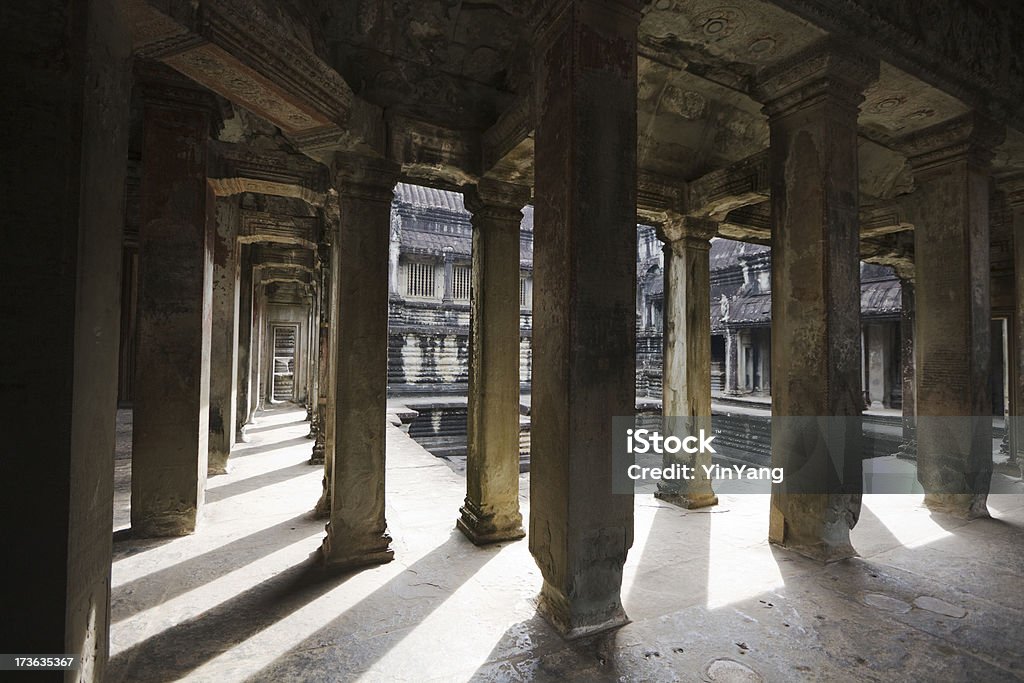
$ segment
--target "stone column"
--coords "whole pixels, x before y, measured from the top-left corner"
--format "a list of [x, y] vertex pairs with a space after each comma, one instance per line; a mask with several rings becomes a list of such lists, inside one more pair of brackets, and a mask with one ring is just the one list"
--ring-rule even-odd
[[[658, 236], [666, 243], [664, 273], [662, 404], [664, 421], [663, 434], [674, 434], [681, 439], [703, 431], [711, 435], [711, 401], [710, 240], [717, 231], [717, 225], [711, 221], [674, 216], [660, 227]], [[694, 479], [660, 482], [656, 497], [684, 508], [692, 509], [718, 504], [718, 499], [701, 466], [711, 466], [711, 453], [680, 454], [664, 454], [665, 465], [679, 464], [690, 468]]]
[[[315, 283], [310, 286], [309, 308], [307, 315], [305, 361], [306, 376], [305, 380], [306, 392], [304, 404], [307, 410], [307, 419], [310, 424], [310, 431], [306, 438], [315, 439], [317, 430], [316, 415], [316, 395], [317, 357], [316, 350], [319, 333], [319, 317], [317, 309], [319, 304], [319, 296]], [[314, 269], [313, 278], [316, 278], [316, 270]]]
[[1014, 286], [1015, 306], [1011, 344], [1015, 372], [1010, 375], [1016, 380], [1012, 386], [1014, 393], [1011, 402], [1013, 410], [1009, 417], [1007, 428], [1011, 438], [1009, 454], [1011, 461], [1024, 462], [1024, 420], [1022, 416], [1024, 412], [1024, 178], [1018, 178], [1003, 186], [1011, 212], [1014, 254]]
[[915, 226], [914, 243], [916, 309], [915, 338], [916, 345], [918, 478], [925, 490], [925, 504], [932, 509], [968, 517], [987, 516], [986, 502], [992, 471], [990, 368], [991, 364], [991, 328], [989, 217], [991, 150], [1003, 140], [1003, 128], [972, 114], [923, 130], [900, 143], [912, 166], [917, 188], [908, 199], [911, 219]]
[[726, 328], [726, 393], [729, 395], [737, 395], [740, 393], [739, 388], [739, 361], [738, 354], [739, 340], [737, 331]]
[[447, 246], [442, 248], [443, 254], [443, 303], [453, 303], [453, 285], [454, 251], [452, 247]]
[[521, 538], [525, 535], [518, 503], [519, 481], [519, 233], [523, 207], [529, 199], [529, 188], [486, 179], [466, 193], [466, 206], [472, 213], [472, 285], [467, 426], [467, 495], [456, 526], [477, 545]]
[[5, 3], [0, 26], [2, 66], [0, 120], [5, 131], [0, 178], [3, 195], [3, 245], [0, 251], [4, 292], [2, 310], [4, 355], [0, 399], [3, 409], [4, 443], [0, 466], [4, 483], [4, 648], [13, 653], [65, 653], [82, 658], [78, 671], [3, 675], [8, 679], [95, 682], [104, 681], [109, 642], [112, 507], [120, 313], [119, 301], [128, 145], [132, 25], [123, 3], [111, 0], [71, 3], [62, 0]]
[[857, 118], [863, 90], [878, 76], [878, 62], [821, 43], [764, 74], [758, 86], [769, 118], [772, 231], [772, 466], [785, 468], [785, 483], [773, 486], [769, 540], [825, 562], [855, 555], [848, 533], [859, 517], [861, 487], [861, 386], [858, 139]]
[[212, 312], [213, 317], [210, 365], [210, 386], [208, 475], [227, 474], [228, 457], [235, 442], [236, 398], [238, 387], [238, 373], [237, 362], [239, 342], [239, 262], [240, 246], [237, 239], [239, 215], [238, 196], [232, 196], [215, 200], [215, 229]]
[[885, 326], [877, 324], [867, 325], [865, 337], [867, 341], [866, 350], [867, 391], [870, 408], [875, 409], [884, 408], [889, 396], [888, 372], [887, 367], [889, 360], [889, 346], [890, 342], [888, 330]]
[[385, 443], [386, 409], [389, 234], [391, 203], [399, 169], [393, 162], [340, 153], [335, 160], [341, 219], [337, 250], [339, 283], [335, 308], [340, 312], [335, 360], [335, 454], [333, 466], [330, 520], [321, 550], [321, 560], [329, 566], [343, 568], [382, 563], [393, 559], [385, 516]]
[[170, 82], [143, 83], [143, 138], [139, 250], [138, 339], [133, 428], [131, 518], [133, 536], [173, 536], [192, 533], [205, 492], [209, 425], [214, 199], [206, 183], [207, 147], [212, 117], [203, 93]]
[[324, 476], [322, 480], [322, 491], [314, 510], [316, 518], [329, 518], [331, 511], [333, 467], [336, 441], [336, 407], [337, 403], [336, 382], [337, 377], [336, 366], [338, 343], [339, 311], [336, 303], [339, 299], [339, 285], [338, 226], [340, 222], [336, 211], [334, 211], [324, 240], [320, 245], [325, 247], [326, 263], [326, 274], [327, 310], [324, 320], [327, 330], [321, 329], [327, 335], [326, 352], [323, 378], [325, 395], [323, 404], [324, 408], [323, 430], [324, 436]]
[[239, 282], [239, 338], [237, 358], [238, 386], [236, 420], [236, 433], [239, 440], [245, 441], [243, 426], [249, 421], [249, 398], [252, 392], [251, 381], [251, 350], [253, 326], [253, 292], [251, 252], [251, 245], [241, 243], [239, 261], [240, 265]]
[[902, 400], [902, 439], [896, 456], [905, 459], [916, 460], [916, 404], [914, 336], [915, 303], [914, 282], [913, 278], [900, 278], [901, 292], [900, 346], [901, 360]]
[[533, 414], [531, 433], [531, 504], [529, 545], [545, 579], [537, 608], [565, 637], [573, 638], [619, 625], [627, 621], [620, 600], [622, 567], [633, 540], [633, 496], [612, 494], [612, 417], [635, 414], [636, 160], [636, 33], [639, 17], [635, 0], [571, 0], [550, 3], [535, 43], [535, 270]]
[[265, 295], [265, 287], [261, 281], [263, 268], [259, 267], [254, 271], [253, 316], [251, 345], [250, 349], [251, 361], [251, 382], [252, 390], [250, 398], [250, 424], [256, 423], [256, 413], [261, 409], [263, 401], [262, 396], [264, 389], [263, 373], [264, 369], [264, 360], [265, 322], [264, 317], [266, 304]]
[[[332, 303], [330, 288], [330, 256], [331, 244], [329, 235], [331, 227], [325, 220], [321, 226], [323, 237], [318, 245], [316, 257], [318, 264], [317, 272], [320, 300], [316, 324], [317, 338], [317, 349], [316, 412], [317, 429], [310, 464], [325, 464], [327, 421], [326, 411], [329, 381], [330, 349], [330, 314]], [[323, 494], [328, 491], [326, 477]], [[330, 508], [326, 506], [320, 512], [326, 512]]]

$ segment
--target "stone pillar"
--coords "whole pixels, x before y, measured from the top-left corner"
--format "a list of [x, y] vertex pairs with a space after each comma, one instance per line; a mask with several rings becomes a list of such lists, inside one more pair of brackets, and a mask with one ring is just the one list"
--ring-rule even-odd
[[447, 246], [442, 248], [443, 254], [443, 303], [453, 303], [454, 273], [454, 251], [452, 247]]
[[236, 418], [236, 433], [239, 440], [245, 441], [243, 427], [249, 420], [249, 398], [252, 392], [251, 381], [251, 350], [253, 326], [253, 292], [251, 252], [251, 245], [241, 243], [239, 261], [240, 265], [239, 280], [239, 337], [237, 357], [238, 388]]
[[816, 559], [829, 561], [856, 555], [848, 537], [860, 514], [861, 468], [861, 387], [858, 136], [857, 119], [863, 91], [878, 75], [878, 62], [821, 43], [764, 74], [758, 87], [769, 119], [772, 229], [772, 466], [785, 468], [786, 481], [773, 487], [768, 540]]
[[1011, 400], [1013, 410], [1009, 417], [1007, 426], [1011, 439], [1009, 453], [1010, 460], [1024, 464], [1024, 420], [1022, 416], [1024, 412], [1024, 178], [1019, 178], [1004, 187], [1011, 213], [1014, 253], [1014, 285], [1015, 307], [1013, 318], [1012, 338], [1010, 346], [1013, 357], [1015, 381], [1011, 388], [1014, 393]]
[[339, 283], [335, 308], [340, 312], [335, 360], [335, 455], [333, 465], [330, 521], [321, 550], [321, 561], [333, 567], [344, 568], [383, 563], [393, 559], [385, 516], [385, 443], [386, 409], [389, 233], [391, 203], [399, 168], [391, 162], [339, 153], [335, 161], [341, 220], [337, 248]]
[[472, 213], [472, 286], [467, 427], [467, 495], [456, 526], [477, 545], [521, 538], [525, 535], [518, 503], [519, 483], [519, 270], [520, 249], [519, 232], [523, 207], [529, 199], [529, 188], [485, 179], [466, 193], [466, 206]]
[[895, 455], [900, 458], [912, 460], [916, 459], [916, 404], [914, 336], [915, 303], [914, 282], [913, 278], [901, 278], [901, 304], [900, 339], [902, 394], [902, 441]]
[[[317, 248], [317, 273], [320, 298], [316, 323], [317, 341], [316, 413], [317, 429], [310, 462], [311, 465], [325, 464], [327, 421], [326, 411], [329, 381], [330, 357], [330, 314], [332, 303], [330, 287], [330, 253], [331, 245], [330, 236], [331, 226], [325, 220], [321, 225], [323, 236]], [[325, 498], [328, 491], [327, 484], [328, 480], [325, 476], [323, 492]], [[330, 509], [325, 505], [321, 512], [325, 513]]]
[[[709, 241], [717, 231], [717, 225], [711, 221], [675, 216], [660, 227], [659, 238], [666, 242], [664, 273], [662, 404], [664, 421], [663, 434], [674, 434], [681, 439], [703, 430], [711, 435], [711, 334]], [[711, 453], [688, 454], [681, 452], [664, 456], [665, 465], [679, 464], [690, 468], [694, 479], [660, 482], [656, 497], [684, 508], [693, 509], [717, 504], [718, 500], [702, 467], [712, 465]]]
[[986, 502], [992, 471], [990, 368], [991, 364], [991, 326], [989, 218], [991, 150], [1003, 140], [1003, 128], [971, 114], [917, 133], [900, 142], [913, 168], [917, 189], [908, 198], [911, 219], [915, 226], [914, 243], [916, 311], [915, 338], [916, 345], [918, 477], [925, 491], [925, 504], [932, 509], [968, 517], [987, 516]]
[[3, 195], [3, 245], [0, 249], [4, 288], [2, 309], [4, 359], [0, 389], [5, 441], [0, 466], [4, 483], [4, 648], [11, 653], [67, 653], [82, 658], [79, 671], [4, 675], [9, 679], [102, 682], [108, 656], [114, 447], [117, 394], [122, 238], [125, 219], [125, 176], [129, 130], [131, 24], [123, 3], [112, 0], [72, 3], [63, 0], [5, 3], [0, 28], [2, 121], [5, 132], [0, 179]]
[[144, 105], [139, 252], [138, 336], [133, 429], [131, 515], [132, 531], [135, 536], [173, 536], [192, 533], [205, 492], [209, 435], [209, 406], [212, 300], [214, 198], [206, 183], [207, 147], [212, 115], [201, 92], [159, 82], [141, 84]]
[[737, 331], [727, 328], [726, 333], [726, 388], [725, 392], [729, 395], [737, 395], [740, 393], [739, 388], [739, 359], [738, 355], [739, 339]]
[[238, 196], [232, 196], [215, 200], [215, 228], [212, 312], [213, 317], [210, 365], [210, 387], [208, 475], [225, 474], [231, 449], [235, 442], [236, 406], [238, 387], [238, 373], [237, 362], [239, 343], [239, 264], [240, 246], [237, 239], [239, 215]]
[[324, 240], [320, 246], [325, 247], [326, 271], [327, 312], [324, 319], [327, 329], [321, 331], [327, 335], [326, 354], [324, 362], [324, 417], [323, 422], [324, 444], [324, 476], [322, 480], [322, 491], [314, 511], [317, 518], [329, 518], [331, 511], [333, 467], [335, 450], [336, 418], [337, 414], [336, 371], [336, 363], [338, 344], [339, 311], [336, 303], [339, 299], [339, 285], [338, 226], [340, 221], [335, 210]]
[[622, 567], [633, 540], [633, 496], [612, 494], [612, 417], [635, 414], [636, 160], [636, 33], [639, 16], [635, 0], [569, 0], [550, 3], [535, 43], [535, 248], [534, 365], [531, 440], [530, 549], [545, 578], [537, 608], [565, 637], [573, 638], [619, 625], [627, 621], [620, 600]]
[[266, 307], [265, 288], [261, 281], [262, 275], [262, 267], [257, 267], [254, 271], [253, 311], [252, 332], [250, 352], [251, 358], [251, 383], [252, 391], [250, 396], [249, 417], [249, 424], [255, 423], [257, 412], [262, 408], [264, 385], [263, 376], [265, 355], [264, 357], [265, 325], [264, 316]]
[[888, 364], [891, 360], [889, 350], [890, 340], [887, 327], [877, 324], [867, 325], [865, 335], [867, 340], [866, 351], [867, 391], [870, 408], [875, 409], [884, 408], [889, 399], [890, 387], [888, 381]]

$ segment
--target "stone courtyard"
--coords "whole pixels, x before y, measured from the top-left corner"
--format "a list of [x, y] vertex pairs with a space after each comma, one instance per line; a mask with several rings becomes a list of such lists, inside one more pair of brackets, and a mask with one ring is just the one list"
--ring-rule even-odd
[[[624, 569], [623, 602], [632, 622], [614, 632], [567, 643], [534, 611], [541, 578], [523, 540], [479, 549], [455, 530], [451, 513], [462, 503], [465, 481], [394, 426], [387, 428], [389, 513], [396, 560], [382, 567], [337, 575], [324, 574], [310, 562], [323, 528], [304, 503], [319, 492], [319, 472], [309, 464], [303, 411], [283, 408], [260, 414], [253, 440], [236, 450], [237, 468], [210, 487], [201, 531], [172, 541], [123, 540], [114, 544], [110, 681], [119, 681], [510, 681], [762, 681], [1019, 680], [1024, 674], [1024, 654], [1005, 634], [1024, 627], [1024, 600], [1019, 589], [1024, 529], [1024, 483], [1002, 477], [990, 502], [993, 519], [967, 521], [928, 513], [919, 496], [869, 495], [853, 536], [861, 557], [827, 567], [765, 542], [769, 503], [767, 494], [728, 494], [712, 509], [686, 511], [648, 496], [636, 497], [636, 542]], [[529, 513], [528, 474], [520, 476], [520, 504]]]

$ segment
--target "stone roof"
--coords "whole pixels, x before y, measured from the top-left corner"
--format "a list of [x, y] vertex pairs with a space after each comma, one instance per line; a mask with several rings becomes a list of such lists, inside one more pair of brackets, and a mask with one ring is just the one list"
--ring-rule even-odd
[[710, 268], [712, 272], [730, 267], [735, 267], [739, 265], [739, 256], [757, 254], [770, 251], [769, 247], [746, 242], [719, 238], [715, 238], [711, 240], [710, 257]]
[[405, 183], [397, 183], [395, 190], [395, 201], [414, 207], [425, 209], [440, 209], [456, 214], [470, 215], [464, 204], [464, 198], [461, 193]]
[[901, 286], [898, 280], [893, 278], [862, 282], [861, 288], [861, 314], [876, 317], [891, 316], [895, 317], [900, 315], [902, 303], [901, 296]]

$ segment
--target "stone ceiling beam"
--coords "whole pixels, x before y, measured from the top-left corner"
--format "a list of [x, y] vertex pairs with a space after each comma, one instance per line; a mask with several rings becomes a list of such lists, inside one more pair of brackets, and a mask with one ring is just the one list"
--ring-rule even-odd
[[387, 116], [388, 141], [387, 157], [401, 165], [402, 177], [412, 182], [427, 185], [442, 185], [456, 188], [476, 183], [480, 176], [481, 156], [481, 137], [478, 132], [470, 130], [459, 130], [417, 120], [401, 114]]
[[329, 186], [326, 168], [304, 155], [279, 152], [256, 150], [243, 145], [214, 142], [210, 145], [214, 154], [208, 176], [208, 183], [218, 197], [224, 197], [248, 192], [300, 199], [313, 206], [322, 207], [326, 200]]
[[357, 98], [339, 74], [297, 38], [293, 27], [281, 25], [284, 15], [268, 16], [258, 4], [242, 0], [129, 0], [129, 13], [134, 26], [136, 56], [160, 61], [216, 93], [278, 126], [303, 152], [320, 159], [339, 149], [359, 149], [383, 152], [384, 130], [380, 109]]
[[725, 168], [711, 172], [688, 185], [686, 196], [686, 214], [694, 217], [721, 220], [732, 210], [753, 204], [764, 203], [769, 197], [769, 190], [768, 150], [765, 150]]
[[481, 174], [513, 182], [533, 185], [533, 132], [535, 118], [531, 99], [527, 94], [518, 98], [509, 109], [502, 113], [495, 124], [481, 134], [480, 147], [481, 160], [480, 164]]

